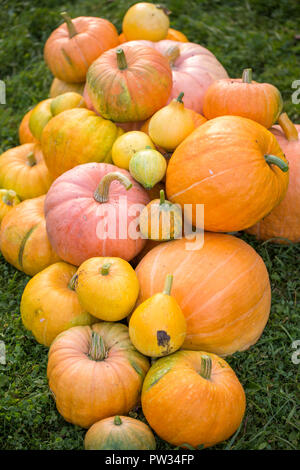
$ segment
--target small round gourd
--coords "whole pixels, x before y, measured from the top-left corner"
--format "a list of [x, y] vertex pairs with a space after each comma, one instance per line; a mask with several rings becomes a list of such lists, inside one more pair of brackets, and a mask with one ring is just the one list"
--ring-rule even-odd
[[129, 169], [129, 164], [131, 159], [135, 153], [147, 147], [147, 146], [155, 150], [155, 147], [149, 136], [145, 133], [140, 131], [130, 131], [118, 137], [114, 143], [112, 147], [112, 159], [114, 164], [120, 168]]
[[123, 20], [122, 27], [125, 36], [128, 41], [140, 39], [154, 41], [158, 41], [166, 38], [168, 33], [169, 25], [169, 20], [168, 15], [171, 13], [166, 9], [159, 5], [155, 5], [151, 3], [141, 2], [133, 5], [126, 13]]
[[146, 148], [135, 153], [131, 159], [129, 165], [129, 170], [134, 179], [140, 183], [144, 188], [149, 189], [153, 188], [156, 184], [164, 178], [166, 172], [167, 166], [166, 160], [161, 153], [156, 150], [150, 148]]

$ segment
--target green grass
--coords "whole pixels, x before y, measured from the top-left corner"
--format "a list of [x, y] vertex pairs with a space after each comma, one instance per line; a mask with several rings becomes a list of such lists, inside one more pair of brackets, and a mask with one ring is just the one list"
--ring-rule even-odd
[[[300, 397], [299, 374], [300, 366], [292, 363], [292, 341], [300, 338], [300, 305], [299, 301], [300, 283], [300, 246], [282, 246], [255, 242], [250, 236], [242, 236], [262, 255], [270, 274], [273, 295], [270, 320], [259, 342], [247, 352], [236, 354], [228, 359], [245, 388], [247, 399], [247, 410], [242, 426], [232, 438], [216, 447], [220, 449], [300, 449]], [[292, 81], [299, 79], [299, 63], [300, 41], [295, 40], [300, 9], [299, 0], [247, 0], [215, 0], [193, 1], [172, 0], [164, 2], [172, 10], [171, 25], [180, 29], [193, 41], [208, 47], [224, 65], [232, 77], [239, 76], [243, 68], [252, 67], [257, 81], [269, 81], [279, 88], [283, 96], [285, 109], [294, 120], [299, 120], [300, 105], [292, 105]], [[82, 449], [85, 431], [66, 423], [57, 412], [48, 390], [46, 377], [47, 349], [37, 344], [31, 335], [22, 326], [19, 310], [20, 297], [29, 278], [11, 267], [1, 257], [0, 274], [0, 339], [6, 343], [7, 364], [0, 367], [0, 449]], [[52, 30], [60, 24], [59, 11], [68, 10], [72, 16], [87, 15], [102, 16], [112, 21], [120, 31], [122, 16], [133, 1], [91, 0], [66, 1], [62, 4], [57, 0], [2, 0], [0, 16], [0, 79], [5, 81], [7, 89], [7, 105], [0, 105], [0, 150], [3, 151], [18, 144], [17, 131], [22, 117], [29, 108], [47, 96], [52, 77], [43, 62], [43, 45]], [[158, 439], [158, 448], [171, 448], [167, 444]], [[142, 416], [140, 409], [131, 416]]]

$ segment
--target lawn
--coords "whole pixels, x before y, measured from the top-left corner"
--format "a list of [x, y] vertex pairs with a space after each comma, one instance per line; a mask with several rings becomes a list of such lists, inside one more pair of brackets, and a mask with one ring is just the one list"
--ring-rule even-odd
[[[272, 306], [270, 319], [262, 336], [256, 345], [246, 352], [233, 355], [228, 360], [245, 388], [247, 399], [246, 415], [240, 428], [232, 438], [216, 447], [218, 449], [300, 449], [300, 365], [292, 362], [293, 340], [300, 340], [300, 246], [292, 245], [283, 246], [257, 242], [249, 236], [239, 235], [256, 249], [267, 265], [272, 285]], [[252, 67], [254, 80], [269, 81], [279, 88], [283, 96], [285, 110], [294, 121], [300, 122], [300, 104], [292, 104], [293, 82], [300, 79], [299, 59], [300, 41], [294, 38], [299, 32], [300, 4], [298, 0], [228, 0], [198, 0], [169, 0], [164, 2], [172, 12], [171, 25], [185, 33], [189, 39], [210, 49], [222, 63], [232, 77], [240, 76], [243, 68]], [[37, 343], [23, 327], [20, 319], [19, 304], [22, 292], [29, 278], [0, 259], [0, 338], [6, 345], [6, 365], [0, 365], [0, 449], [82, 449], [85, 431], [66, 423], [56, 410], [54, 402], [49, 392], [46, 379], [47, 349]], [[67, 10], [72, 17], [83, 15], [104, 17], [113, 22], [120, 32], [122, 19], [127, 7], [136, 2], [123, 0], [79, 0], [61, 2], [57, 0], [2, 0], [0, 15], [0, 77], [6, 84], [7, 103], [0, 105], [0, 150], [4, 151], [18, 144], [18, 126], [25, 112], [40, 100], [47, 97], [52, 78], [43, 60], [43, 46], [51, 31], [61, 23], [59, 12]], [[167, 444], [157, 439], [159, 449], [172, 448]], [[141, 409], [132, 411], [131, 416], [142, 416]]]

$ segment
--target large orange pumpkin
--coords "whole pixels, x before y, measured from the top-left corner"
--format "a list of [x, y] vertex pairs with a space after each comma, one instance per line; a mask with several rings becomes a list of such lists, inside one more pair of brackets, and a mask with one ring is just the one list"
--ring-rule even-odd
[[164, 440], [176, 446], [191, 446], [195, 448], [199, 446], [209, 447], [230, 437], [238, 428], [244, 416], [246, 402], [244, 390], [233, 370], [225, 361], [216, 355], [203, 352], [182, 350], [156, 361], [147, 373], [142, 390], [142, 406], [146, 419], [157, 434]]
[[117, 122], [140, 121], [147, 119], [168, 102], [172, 87], [172, 75], [168, 60], [152, 48], [141, 46], [132, 47], [130, 42], [120, 47], [109, 50], [93, 63], [89, 69], [86, 82], [87, 92], [96, 111], [102, 116]]
[[2, 221], [0, 231], [0, 249], [5, 259], [16, 268], [31, 276], [33, 276], [55, 262], [59, 261], [59, 258], [53, 250], [47, 237], [44, 214], [44, 207], [45, 195], [40, 197], [24, 201], [15, 207], [5, 215]]
[[262, 333], [269, 316], [271, 292], [268, 274], [264, 262], [251, 246], [241, 240], [230, 235], [205, 233], [203, 248], [194, 249], [188, 245], [193, 242], [183, 239], [161, 243], [145, 255], [136, 270], [140, 284], [140, 294], [138, 302], [142, 302], [163, 289], [165, 278], [168, 273], [173, 274], [174, 278], [172, 294], [178, 302], [186, 318], [187, 324], [187, 334], [183, 347], [187, 349], [208, 351], [223, 355], [232, 354], [237, 351], [243, 351], [256, 342]]
[[261, 125], [249, 119], [236, 116], [221, 116], [205, 123], [195, 130], [175, 151], [172, 156], [167, 169], [166, 188], [168, 199], [181, 205], [193, 204], [192, 225], [201, 227], [202, 221], [197, 221], [196, 210], [198, 204], [204, 204], [204, 222], [205, 230], [219, 232], [223, 232], [241, 230], [249, 227], [261, 219], [280, 203], [286, 192], [288, 184], [288, 167], [286, 159], [274, 135]]
[[107, 20], [96, 17], [79, 17], [72, 20], [65, 12], [62, 15], [66, 22], [54, 30], [46, 42], [44, 50], [44, 57], [46, 62], [54, 76], [66, 82], [84, 82], [87, 71], [92, 62], [100, 56], [105, 51], [118, 45], [119, 43], [118, 34], [114, 25]]
[[30, 129], [29, 125], [30, 117], [32, 113], [33, 110], [31, 108], [24, 116], [20, 124], [19, 129], [19, 138], [20, 144], [31, 143], [35, 143], [38, 141], [37, 140], [33, 135]]
[[103, 322], [88, 326], [80, 326], [72, 328], [62, 333], [55, 339], [50, 348], [47, 373], [50, 387], [56, 402], [57, 409], [68, 422], [87, 428], [99, 420], [118, 414], [127, 414], [139, 401], [142, 384], [149, 365], [148, 360], [135, 349], [129, 338], [128, 329], [124, 324]]
[[264, 240], [276, 238], [275, 242], [286, 243], [290, 241], [296, 243], [300, 242], [300, 125], [294, 125], [289, 119], [285, 112], [278, 119], [280, 126], [272, 126], [271, 131], [275, 136], [280, 146], [284, 152], [289, 162], [290, 174], [288, 190], [282, 202], [272, 210], [272, 212], [254, 226], [247, 229], [247, 232], [253, 234], [259, 239]]
[[84, 90], [85, 82], [79, 83], [70, 83], [57, 79], [59, 78], [54, 78], [51, 85], [49, 94], [50, 98], [53, 98], [67, 92], [74, 92], [78, 93], [82, 95]]

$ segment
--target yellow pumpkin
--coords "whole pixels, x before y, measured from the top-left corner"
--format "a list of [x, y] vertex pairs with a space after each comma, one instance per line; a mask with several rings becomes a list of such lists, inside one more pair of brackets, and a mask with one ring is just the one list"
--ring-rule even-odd
[[180, 93], [178, 97], [174, 99], [166, 106], [155, 113], [150, 120], [149, 127], [149, 135], [155, 144], [167, 150], [171, 151], [175, 149], [186, 137], [192, 133], [195, 128], [193, 119], [189, 110], [185, 108], [182, 100], [184, 93]]
[[158, 293], [148, 299], [138, 306], [131, 316], [129, 324], [129, 335], [132, 342], [136, 349], [146, 356], [159, 357], [173, 353], [181, 347], [185, 339], [186, 331], [186, 321], [184, 315], [175, 298], [170, 295], [173, 279], [173, 275], [167, 275], [163, 293]]
[[21, 202], [15, 191], [11, 190], [4, 189], [0, 189], [0, 224], [5, 215], [14, 207]]
[[82, 263], [77, 272], [77, 277], [75, 287], [81, 305], [94, 316], [102, 320], [111, 321], [118, 321], [126, 317], [133, 309], [139, 293], [139, 285], [137, 277], [134, 270], [128, 262], [118, 257], [95, 257], [89, 259]]
[[64, 262], [58, 262], [49, 266], [45, 269], [37, 274], [30, 280], [26, 286], [22, 296], [20, 308], [22, 320], [25, 328], [31, 331], [35, 338], [39, 343], [49, 347], [58, 334], [72, 327], [77, 326], [91, 325], [97, 321], [81, 307], [76, 293], [74, 289], [74, 278], [76, 271], [76, 267]]
[[59, 95], [63, 94], [67, 92], [74, 92], [78, 93], [82, 95], [84, 90], [85, 82], [81, 83], [77, 83], [73, 82], [73, 83], [66, 82], [55, 77], [54, 78], [51, 85], [50, 92], [49, 91], [50, 98], [54, 98]]
[[169, 20], [168, 16], [170, 12], [165, 8], [159, 5], [155, 5], [151, 3], [143, 3], [137, 3], [130, 7], [126, 13], [123, 20], [122, 27], [124, 34], [128, 41], [143, 39], [141, 40], [159, 41], [167, 37], [169, 26]]
[[129, 165], [129, 170], [134, 179], [140, 183], [144, 188], [149, 189], [153, 188], [154, 186], [164, 178], [166, 172], [167, 166], [166, 160], [161, 153], [156, 150], [150, 148], [146, 148], [135, 153], [131, 159]]
[[130, 161], [134, 154], [138, 151], [146, 148], [147, 146], [155, 150], [155, 147], [149, 136], [145, 133], [140, 131], [130, 131], [118, 137], [114, 143], [112, 147], [112, 159], [114, 164], [120, 168], [129, 169], [129, 165]]

